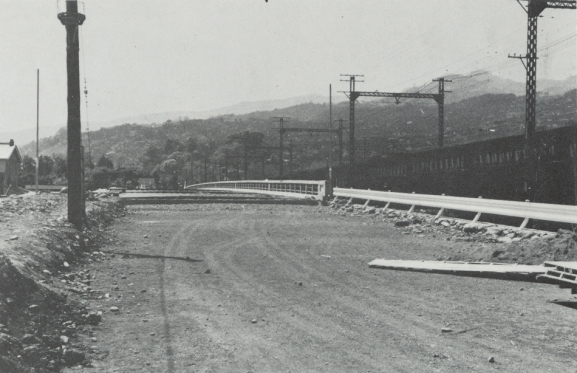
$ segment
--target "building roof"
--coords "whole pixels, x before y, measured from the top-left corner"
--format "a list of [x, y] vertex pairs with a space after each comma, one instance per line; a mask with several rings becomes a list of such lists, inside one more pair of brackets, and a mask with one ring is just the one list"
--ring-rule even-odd
[[5, 160], [9, 159], [12, 155], [14, 152], [19, 162], [22, 162], [22, 158], [20, 154], [16, 145], [10, 146], [9, 143], [0, 143], [0, 160]]

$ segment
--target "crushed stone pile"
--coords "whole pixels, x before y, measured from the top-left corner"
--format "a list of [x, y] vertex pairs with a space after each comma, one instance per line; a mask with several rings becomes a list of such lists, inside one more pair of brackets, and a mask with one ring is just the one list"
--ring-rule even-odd
[[87, 271], [72, 271], [76, 266], [106, 259], [106, 255], [96, 249], [100, 246], [113, 240], [107, 232], [107, 226], [115, 219], [125, 215], [124, 208], [115, 201], [94, 201], [87, 204], [87, 227], [80, 233], [66, 219], [66, 196], [58, 194], [41, 194], [29, 193], [0, 199], [0, 372], [58, 372], [65, 366], [91, 365], [87, 355], [88, 347], [76, 342], [77, 333], [90, 334], [92, 328], [102, 320], [102, 316], [87, 309], [83, 300], [94, 292], [90, 287], [92, 275]]
[[[404, 233], [423, 237], [427, 235], [436, 236], [443, 236], [448, 241], [464, 243], [461, 248], [444, 257], [438, 257], [439, 260], [468, 261], [481, 261], [538, 265], [548, 261], [577, 261], [577, 236], [575, 232], [563, 229], [553, 232], [530, 229], [522, 229], [512, 226], [506, 226], [482, 222], [473, 222], [457, 218], [443, 217], [438, 218], [434, 215], [420, 212], [411, 212], [350, 203], [346, 200], [340, 199], [330, 203], [326, 211], [332, 214], [341, 215], [369, 217], [384, 222], [392, 223]], [[465, 243], [480, 244], [472, 248]]]

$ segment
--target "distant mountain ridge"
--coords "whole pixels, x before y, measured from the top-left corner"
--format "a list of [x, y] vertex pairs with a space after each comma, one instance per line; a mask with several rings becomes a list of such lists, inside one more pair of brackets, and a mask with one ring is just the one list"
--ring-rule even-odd
[[[464, 75], [449, 75], [444, 78], [448, 81], [452, 81], [445, 84], [445, 89], [452, 92], [446, 94], [445, 102], [450, 103], [486, 94], [513, 94], [517, 96], [524, 96], [526, 88], [525, 82], [519, 82], [508, 79], [498, 77], [486, 71], [480, 70]], [[562, 80], [554, 80], [542, 79], [537, 81], [537, 88], [538, 94], [553, 95], [562, 95], [571, 90], [577, 88], [577, 76], [572, 76]], [[431, 82], [419, 89], [419, 92], [438, 93], [438, 82]], [[415, 90], [409, 89], [405, 92], [414, 92]]]
[[[257, 101], [252, 102], [246, 101], [233, 105], [217, 109], [202, 111], [189, 111], [169, 112], [148, 114], [119, 118], [109, 122], [103, 123], [95, 123], [92, 127], [110, 127], [127, 123], [148, 124], [161, 124], [169, 120], [174, 121], [187, 119], [207, 119], [213, 117], [232, 115], [241, 115], [261, 111], [270, 111], [294, 106], [306, 103], [325, 103], [329, 101], [329, 98], [321, 95], [310, 94], [312, 95], [304, 95], [293, 97], [286, 99]], [[344, 101], [345, 97], [340, 97], [335, 100]]]
[[[250, 102], [246, 101], [233, 105], [218, 109], [203, 111], [183, 111], [145, 114], [120, 118], [107, 122], [98, 123], [98, 122], [91, 123], [91, 129], [107, 128], [129, 123], [135, 123], [143, 125], [162, 124], [169, 120], [174, 121], [200, 119], [207, 119], [212, 117], [233, 116], [241, 116], [247, 119], [253, 117], [263, 118], [287, 112], [298, 115], [303, 115], [302, 110], [310, 110], [306, 104], [328, 104], [329, 98], [324, 95], [303, 95], [281, 100], [269, 100]], [[453, 81], [446, 84], [446, 89], [452, 91], [446, 95], [445, 103], [453, 103], [486, 94], [512, 94], [519, 96], [525, 96], [525, 83], [501, 78], [485, 71], [476, 71], [465, 75], [450, 75], [445, 78]], [[573, 76], [561, 81], [542, 79], [538, 81], [538, 93], [548, 95], [561, 95], [577, 87], [577, 76]], [[17, 130], [0, 132], [0, 139], [14, 139], [20, 146], [35, 140], [36, 132], [34, 128], [27, 130]], [[430, 82], [419, 89], [419, 92], [437, 93], [437, 82]], [[52, 127], [48, 128], [41, 128], [41, 137], [53, 136], [60, 127]], [[336, 104], [346, 101], [346, 96], [334, 94], [332, 101]], [[308, 116], [316, 117], [315, 120], [325, 121], [312, 112]], [[379, 101], [388, 104], [394, 102], [390, 99], [383, 99]], [[423, 104], [436, 105], [433, 101], [429, 103], [426, 99]], [[404, 92], [414, 92], [414, 89], [408, 89]]]

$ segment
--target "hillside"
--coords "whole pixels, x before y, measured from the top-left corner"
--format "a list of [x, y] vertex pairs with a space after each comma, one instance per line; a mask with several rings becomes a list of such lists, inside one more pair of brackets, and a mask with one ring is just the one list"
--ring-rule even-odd
[[[104, 155], [113, 161], [115, 167], [143, 168], [146, 150], [154, 146], [156, 153], [165, 153], [157, 161], [162, 161], [177, 149], [184, 150], [187, 139], [192, 138], [197, 156], [191, 159], [193, 168], [200, 169], [206, 156], [208, 173], [216, 172], [227, 163], [239, 168], [243, 152], [233, 149], [225, 143], [228, 137], [243, 131], [262, 132], [264, 145], [277, 146], [279, 135], [272, 117], [277, 116], [291, 117], [284, 127], [322, 128], [328, 125], [328, 104], [306, 103], [283, 109], [256, 112], [239, 116], [231, 115], [201, 120], [168, 121], [161, 125], [125, 124], [117, 127], [101, 129], [90, 133], [91, 151], [93, 162]], [[391, 152], [412, 151], [436, 146], [438, 107], [430, 102], [411, 101], [398, 105], [374, 101], [358, 101], [356, 113], [356, 145], [358, 157], [362, 159]], [[510, 94], [485, 94], [445, 105], [445, 146], [522, 133], [524, 126], [524, 98]], [[289, 158], [288, 144], [294, 143], [293, 159], [295, 166], [294, 171], [326, 166], [328, 142], [326, 134], [286, 133], [285, 138], [285, 160]], [[576, 120], [577, 106], [577, 89], [560, 96], [541, 95], [538, 99], [538, 129], [565, 126]], [[55, 136], [41, 140], [40, 148], [43, 155], [65, 154], [66, 132], [62, 130]], [[278, 151], [269, 149], [263, 156], [269, 160], [265, 168], [265, 176], [275, 177], [278, 167], [273, 163]], [[344, 102], [333, 106], [333, 119], [348, 119], [348, 103]], [[261, 177], [260, 160], [251, 159], [253, 177]], [[33, 143], [21, 148], [23, 154], [33, 155]], [[224, 160], [225, 149], [229, 149], [236, 158]], [[173, 140], [177, 145], [171, 150], [166, 150], [167, 140]], [[346, 162], [348, 133], [343, 136], [345, 145], [344, 158]], [[83, 143], [88, 151], [88, 139], [85, 133]], [[337, 143], [335, 135], [334, 147], [336, 160]], [[148, 160], [147, 169], [152, 166]]]
[[[207, 119], [224, 116], [243, 116], [256, 117], [260, 116], [265, 118], [270, 114], [276, 115], [284, 109], [298, 107], [302, 110], [306, 110], [302, 104], [328, 104], [329, 96], [316, 95], [312, 94], [298, 96], [280, 100], [266, 100], [250, 102], [247, 101], [217, 109], [200, 111], [187, 111], [152, 113], [144, 113], [127, 117], [118, 118], [104, 122], [91, 121], [90, 125], [91, 129], [109, 128], [128, 123], [132, 123], [156, 125], [164, 123], [168, 120], [175, 122], [198, 119]], [[484, 71], [477, 71], [466, 75], [452, 75], [445, 78], [453, 82], [446, 84], [446, 89], [453, 92], [446, 95], [446, 103], [451, 103], [486, 94], [512, 94], [522, 97], [525, 93], [525, 83], [501, 78]], [[543, 95], [561, 95], [577, 87], [577, 76], [572, 76], [562, 81], [541, 79], [538, 83], [538, 92]], [[7, 124], [4, 128], [0, 128], [0, 139], [14, 139], [20, 146], [36, 139], [36, 127], [16, 126], [9, 128]], [[434, 93], [438, 91], [437, 83], [428, 80], [422, 87], [402, 90], [406, 92]], [[65, 126], [64, 122], [61, 126], [50, 126], [42, 125], [40, 129], [41, 137], [52, 136]], [[342, 88], [334, 87], [333, 104], [343, 103], [348, 99], [341, 93], [335, 93]], [[358, 87], [362, 90], [366, 89], [370, 91], [379, 88], [381, 92], [390, 91], [385, 87], [371, 87], [368, 81]], [[304, 121], [327, 121], [322, 115], [311, 114]], [[392, 100], [388, 99], [379, 100], [371, 99], [366, 101], [375, 104], [390, 104]], [[291, 112], [290, 116], [305, 118], [305, 113], [297, 113]], [[363, 102], [362, 97], [358, 102]]]

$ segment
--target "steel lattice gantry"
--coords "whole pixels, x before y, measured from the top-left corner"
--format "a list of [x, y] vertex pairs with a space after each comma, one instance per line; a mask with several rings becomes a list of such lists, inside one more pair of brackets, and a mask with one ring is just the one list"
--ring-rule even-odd
[[384, 97], [395, 98], [397, 105], [402, 98], [428, 99], [432, 99], [436, 101], [438, 105], [438, 137], [437, 139], [438, 147], [443, 147], [444, 137], [444, 95], [450, 91], [445, 91], [445, 82], [452, 82], [443, 78], [432, 80], [438, 82], [438, 93], [405, 93], [373, 92], [354, 91], [354, 75], [351, 79], [351, 89], [348, 93], [350, 103], [349, 138], [349, 184], [351, 187], [354, 183], [355, 150], [354, 147], [355, 115], [355, 101], [360, 97]]
[[538, 33], [537, 22], [539, 16], [546, 8], [569, 9], [576, 9], [576, 0], [555, 1], [541, 0], [528, 0], [528, 5], [527, 9], [528, 17], [527, 38], [526, 71], [527, 69], [526, 82], [526, 121], [525, 136], [528, 142], [532, 141], [535, 132], [536, 124], [536, 104], [537, 86], [536, 82], [537, 48], [537, 37]]
[[[280, 134], [280, 144], [279, 148], [280, 152], [280, 159], [283, 160], [283, 151], [284, 145], [283, 143], [284, 133], [289, 132], [319, 133], [336, 133], [339, 137], [339, 142], [340, 146], [339, 149], [340, 153], [339, 160], [342, 156], [342, 137], [343, 133], [342, 122], [339, 128], [332, 129], [312, 128], [293, 128], [281, 127], [277, 128]], [[282, 167], [279, 167], [279, 172], [282, 180], [283, 175], [282, 171]]]
[[534, 143], [536, 127], [536, 109], [537, 87], [537, 47], [538, 25], [538, 18], [543, 11], [547, 8], [566, 9], [576, 9], [576, 0], [555, 1], [545, 0], [527, 0], [528, 3], [526, 11], [528, 16], [527, 31], [527, 52], [525, 56], [513, 57], [527, 60], [525, 64], [526, 72], [526, 101], [525, 124], [525, 151], [526, 155], [529, 159], [525, 170], [526, 174], [525, 190], [529, 200], [535, 201], [536, 169], [538, 161], [537, 150]]

